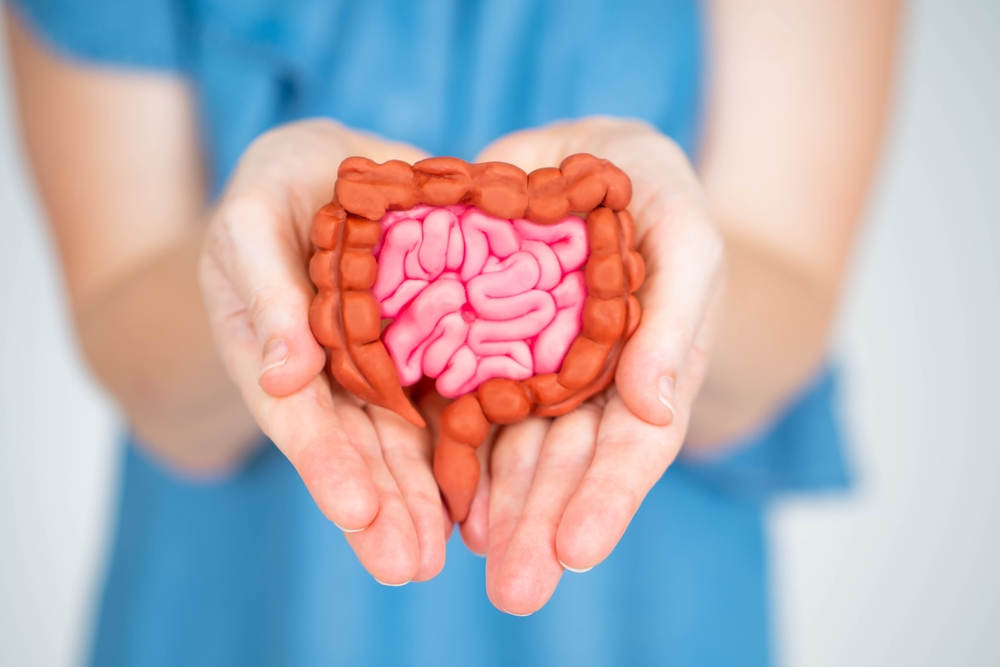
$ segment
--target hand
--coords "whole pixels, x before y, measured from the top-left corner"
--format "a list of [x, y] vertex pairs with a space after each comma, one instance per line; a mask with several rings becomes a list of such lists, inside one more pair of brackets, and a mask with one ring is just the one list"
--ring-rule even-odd
[[584, 151], [608, 159], [631, 176], [634, 194], [629, 209], [635, 220], [637, 248], [646, 262], [646, 280], [637, 295], [643, 309], [641, 323], [623, 351], [616, 374], [616, 386], [569, 414], [555, 419], [532, 418], [500, 430], [489, 453], [482, 447], [489, 462], [462, 533], [471, 550], [487, 554], [487, 593], [497, 608], [519, 615], [535, 612], [550, 598], [565, 568], [587, 571], [610, 554], [648, 491], [677, 456], [683, 442], [692, 405], [705, 374], [713, 325], [721, 302], [725, 251], [690, 164], [675, 143], [647, 125], [603, 118], [556, 125], [506, 136], [484, 150], [478, 161], [499, 160], [514, 163], [526, 171], [559, 164], [565, 156]]
[[395, 585], [434, 577], [444, 565], [445, 543], [452, 526], [443, 507], [431, 468], [431, 441], [425, 429], [417, 429], [390, 411], [363, 404], [331, 384], [322, 372], [327, 357], [311, 333], [307, 315], [314, 292], [306, 270], [311, 248], [309, 233], [315, 212], [331, 199], [340, 161], [357, 154], [381, 162], [395, 158], [412, 162], [426, 157], [417, 149], [348, 130], [330, 121], [314, 120], [287, 125], [263, 135], [247, 149], [211, 219], [200, 262], [201, 284], [216, 344], [228, 372], [264, 433], [269, 436], [295, 467], [322, 512], [343, 530], [363, 565], [380, 582]]

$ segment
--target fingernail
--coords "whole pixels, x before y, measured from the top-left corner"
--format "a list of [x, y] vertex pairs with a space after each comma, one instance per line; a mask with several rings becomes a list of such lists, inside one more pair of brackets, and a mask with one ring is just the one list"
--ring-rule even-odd
[[355, 533], [360, 532], [365, 529], [364, 528], [354, 529], [347, 529], [334, 522], [334, 525], [345, 533]]
[[509, 611], [502, 607], [500, 607], [500, 610], [509, 615], [516, 617], [526, 617], [531, 615], [532, 613], [521, 614], [517, 614]]
[[659, 379], [657, 389], [657, 397], [662, 404], [670, 410], [672, 419], [676, 415], [672, 400], [674, 395], [675, 385], [674, 379], [668, 376], [664, 376]]
[[585, 568], [580, 569], [574, 568], [568, 566], [560, 560], [559, 561], [560, 565], [566, 570], [575, 573], [584, 573], [589, 571], [594, 568], [592, 566]]
[[373, 576], [373, 579], [378, 583], [384, 586], [391, 587], [400, 587], [410, 583], [409, 581], [396, 584], [387, 583], [382, 581], [378, 579]]
[[283, 339], [278, 339], [268, 343], [264, 351], [263, 366], [260, 374], [262, 375], [266, 372], [274, 368], [282, 366], [286, 363], [288, 356], [288, 349], [287, 345]]

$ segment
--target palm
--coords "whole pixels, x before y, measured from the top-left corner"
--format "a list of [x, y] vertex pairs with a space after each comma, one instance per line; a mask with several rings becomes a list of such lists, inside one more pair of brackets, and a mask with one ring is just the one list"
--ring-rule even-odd
[[[690, 408], [705, 372], [710, 323], [720, 300], [722, 261], [721, 242], [701, 201], [696, 179], [680, 152], [671, 142], [644, 126], [598, 119], [512, 135], [487, 148], [479, 159], [510, 161], [525, 169], [557, 163], [568, 154], [586, 151], [609, 159], [632, 177], [634, 190], [632, 210], [636, 220], [637, 246], [647, 263], [647, 279], [638, 295], [644, 309], [642, 323], [623, 351], [614, 387], [567, 415], [554, 419], [533, 418], [501, 430], [492, 446], [488, 480], [484, 481], [462, 532], [472, 549], [487, 553], [487, 591], [495, 605], [513, 614], [533, 613], [549, 599], [566, 567], [585, 571], [611, 553], [648, 490], [678, 454], [682, 444]], [[663, 376], [668, 379], [659, 398], [657, 389]]]

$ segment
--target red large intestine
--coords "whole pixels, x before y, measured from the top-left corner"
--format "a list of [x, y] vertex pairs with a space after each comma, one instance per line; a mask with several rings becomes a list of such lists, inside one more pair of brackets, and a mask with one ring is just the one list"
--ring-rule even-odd
[[371, 292], [379, 304], [381, 318], [393, 319], [381, 336], [404, 386], [416, 383], [424, 375], [435, 379], [438, 392], [451, 399], [474, 390], [492, 377], [523, 381], [535, 375], [558, 372], [572, 342], [580, 332], [587, 290], [583, 267], [589, 255], [586, 223], [573, 215], [550, 225], [492, 217], [470, 205], [434, 207], [421, 206], [405, 211], [390, 211], [382, 219], [382, 238], [374, 250], [379, 270]]

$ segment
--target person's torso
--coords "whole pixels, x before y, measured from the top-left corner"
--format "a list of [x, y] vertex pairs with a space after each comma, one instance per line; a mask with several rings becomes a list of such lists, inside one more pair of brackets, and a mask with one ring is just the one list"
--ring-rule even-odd
[[701, 32], [699, 6], [692, 0], [559, 0], [545, 3], [529, 0], [445, 0], [423, 3], [395, 0], [313, 2], [309, 0], [193, 0], [185, 32], [187, 66], [198, 87], [216, 186], [222, 183], [244, 149], [260, 133], [277, 124], [304, 117], [329, 116], [351, 127], [412, 143], [432, 154], [473, 158], [486, 144], [508, 132], [557, 120], [599, 114], [638, 118], [651, 122], [691, 152], [696, 144], [700, 104]]

